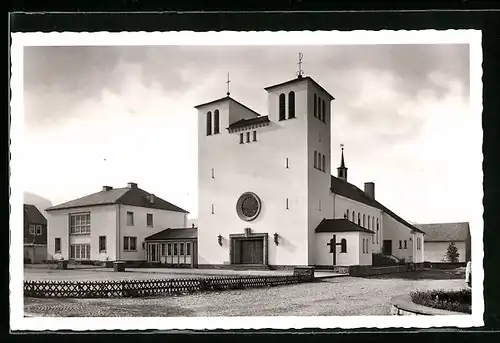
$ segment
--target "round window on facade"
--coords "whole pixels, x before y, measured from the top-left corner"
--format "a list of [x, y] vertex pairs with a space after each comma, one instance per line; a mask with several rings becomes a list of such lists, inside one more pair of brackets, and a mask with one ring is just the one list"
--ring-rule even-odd
[[247, 221], [251, 221], [255, 219], [259, 215], [261, 208], [261, 202], [259, 198], [255, 193], [248, 192], [241, 195], [237, 202], [236, 210], [239, 217], [243, 220]]

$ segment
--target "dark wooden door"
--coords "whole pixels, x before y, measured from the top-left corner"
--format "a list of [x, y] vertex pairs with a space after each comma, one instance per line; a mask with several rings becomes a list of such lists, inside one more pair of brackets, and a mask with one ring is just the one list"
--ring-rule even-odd
[[240, 264], [263, 264], [263, 239], [254, 239], [252, 240], [241, 240], [241, 253]]
[[392, 240], [384, 240], [383, 243], [383, 254], [386, 255], [392, 255]]

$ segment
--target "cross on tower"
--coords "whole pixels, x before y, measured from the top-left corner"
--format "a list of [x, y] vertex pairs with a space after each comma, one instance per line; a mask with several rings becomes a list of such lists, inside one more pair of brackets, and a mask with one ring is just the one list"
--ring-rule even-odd
[[227, 82], [226, 80], [227, 86], [227, 96], [231, 95], [230, 94], [230, 76], [228, 72], [227, 77]]
[[344, 144], [340, 144], [341, 149], [343, 152], [344, 148]]
[[297, 74], [298, 78], [302, 78], [302, 76], [304, 73], [304, 71], [302, 69], [302, 64], [303, 54], [299, 52], [298, 57], [298, 63], [297, 63], [299, 67]]

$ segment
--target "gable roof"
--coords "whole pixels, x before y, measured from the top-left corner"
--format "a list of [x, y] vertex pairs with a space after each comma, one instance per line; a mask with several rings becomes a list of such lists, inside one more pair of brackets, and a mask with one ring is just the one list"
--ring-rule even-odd
[[250, 126], [260, 126], [268, 124], [270, 121], [267, 115], [265, 116], [261, 116], [253, 118], [246, 119], [242, 119], [231, 124], [227, 129], [230, 131]]
[[316, 233], [325, 232], [362, 232], [367, 233], [374, 234], [374, 232], [365, 228], [346, 219], [323, 219], [315, 230]]
[[412, 231], [416, 231], [422, 233], [426, 233], [403, 219], [390, 210], [386, 207], [374, 199], [367, 196], [366, 193], [357, 187], [341, 179], [331, 176], [331, 191], [337, 194], [356, 201], [372, 207], [374, 207], [383, 211], [397, 221], [411, 229]]
[[268, 91], [277, 87], [304, 81], [305, 80], [309, 80], [324, 92], [333, 100], [335, 100], [335, 98], [324, 88], [320, 85], [313, 79], [309, 76], [305, 76], [307, 77], [297, 77], [297, 78], [274, 85], [264, 88], [267, 92]]
[[30, 223], [38, 224], [47, 225], [47, 220], [44, 216], [38, 209], [35, 205], [29, 204], [24, 204], [24, 209], [26, 216], [26, 220]]
[[458, 222], [454, 223], [442, 223], [420, 224], [416, 224], [416, 226], [423, 230], [426, 234], [425, 241], [444, 242], [464, 242], [468, 240], [470, 232], [469, 223], [467, 222]]
[[149, 202], [149, 198], [151, 194], [137, 187], [133, 187], [131, 188], [125, 188], [111, 189], [107, 191], [103, 191], [88, 195], [65, 203], [50, 207], [45, 211], [51, 211], [75, 208], [119, 204], [141, 207], [178, 212], [189, 213], [185, 210], [175, 205], [156, 196], [154, 196], [154, 203]]
[[227, 96], [208, 102], [195, 106], [196, 110], [197, 109], [204, 106], [214, 104], [218, 102], [226, 101], [231, 101], [235, 103], [253, 113], [258, 116], [260, 116], [261, 115], [247, 106], [237, 101], [231, 97], [229, 96]]
[[196, 228], [168, 228], [145, 238], [146, 241], [157, 240], [162, 240], [183, 239], [197, 239], [198, 233], [197, 235], [198, 229]]

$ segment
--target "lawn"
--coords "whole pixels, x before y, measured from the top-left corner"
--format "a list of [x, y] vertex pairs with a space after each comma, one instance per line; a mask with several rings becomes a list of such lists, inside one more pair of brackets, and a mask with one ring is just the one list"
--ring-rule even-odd
[[459, 274], [447, 273], [432, 270], [428, 271], [387, 275], [379, 277], [356, 278], [352, 277], [345, 277], [326, 279], [318, 282], [259, 289], [232, 290], [220, 292], [210, 292], [171, 297], [160, 297], [125, 299], [41, 299], [25, 298], [25, 311], [34, 315], [77, 316], [85, 317], [98, 316], [217, 316], [311, 316], [390, 315], [390, 299], [394, 296], [419, 290], [442, 289], [459, 289], [464, 287], [464, 280]]

